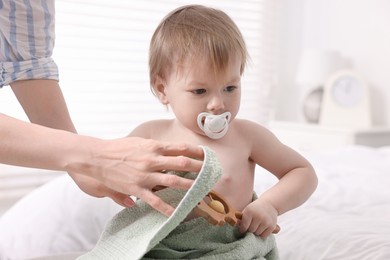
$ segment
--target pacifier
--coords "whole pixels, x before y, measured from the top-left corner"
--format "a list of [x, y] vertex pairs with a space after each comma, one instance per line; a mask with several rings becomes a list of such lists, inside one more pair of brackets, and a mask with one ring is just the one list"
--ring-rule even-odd
[[231, 118], [231, 114], [230, 112], [226, 112], [222, 114], [218, 115], [214, 115], [209, 113], [203, 112], [198, 115], [197, 121], [198, 125], [207, 136], [212, 139], [217, 139], [221, 138], [227, 133], [228, 129], [229, 122]]

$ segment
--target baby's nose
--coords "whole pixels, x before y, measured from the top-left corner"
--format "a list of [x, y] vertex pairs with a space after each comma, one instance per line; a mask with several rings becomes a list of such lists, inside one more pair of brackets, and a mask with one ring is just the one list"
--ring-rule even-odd
[[224, 102], [223, 98], [219, 95], [214, 95], [210, 100], [208, 104], [208, 110], [213, 111], [217, 111], [225, 109]]

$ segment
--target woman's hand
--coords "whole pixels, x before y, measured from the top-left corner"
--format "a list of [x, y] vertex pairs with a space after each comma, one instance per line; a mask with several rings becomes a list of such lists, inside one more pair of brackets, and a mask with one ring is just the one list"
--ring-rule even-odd
[[69, 172], [69, 174], [73, 179], [80, 189], [89, 195], [99, 198], [105, 197], [109, 197], [113, 200], [118, 204], [124, 207], [131, 207], [134, 205], [134, 201], [127, 195], [115, 191], [109, 188], [99, 181], [91, 177], [85, 175], [72, 173]]
[[86, 147], [94, 147], [94, 149], [89, 151], [90, 158], [77, 161], [66, 166], [67, 170], [75, 181], [84, 192], [96, 197], [101, 197], [106, 196], [110, 197], [119, 204], [126, 207], [134, 205], [128, 195], [132, 195], [141, 199], [160, 212], [168, 216], [173, 213], [174, 208], [165, 202], [152, 191], [155, 186], [162, 186], [183, 189], [189, 189], [194, 181], [173, 175], [161, 173], [166, 170], [199, 172], [203, 163], [203, 148], [196, 146], [192, 146], [184, 144], [171, 144], [135, 137], [127, 137], [122, 139], [99, 141], [98, 146], [83, 146]]
[[275, 229], [277, 225], [277, 219], [278, 213], [274, 206], [266, 201], [263, 201], [259, 198], [251, 203], [243, 210], [242, 214], [242, 218], [240, 222], [240, 233], [250, 232], [263, 238], [268, 237]]

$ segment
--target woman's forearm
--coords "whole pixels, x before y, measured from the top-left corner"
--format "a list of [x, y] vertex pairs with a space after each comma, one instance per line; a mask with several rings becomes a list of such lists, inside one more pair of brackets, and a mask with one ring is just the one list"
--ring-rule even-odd
[[0, 113], [0, 163], [36, 168], [65, 171], [68, 163], [72, 161], [71, 157], [82, 156], [83, 152], [87, 154], [82, 145], [81, 140], [86, 141], [93, 138], [80, 136], [66, 131], [53, 129], [22, 121]]
[[[170, 169], [180, 171], [193, 171], [198, 172], [202, 166], [203, 151], [201, 147], [182, 144], [171, 144], [135, 137], [130, 137], [111, 140], [104, 140], [96, 138], [78, 135], [64, 130], [57, 130], [21, 121], [0, 113], [0, 163], [38, 168], [65, 171], [70, 173], [82, 190], [96, 197], [109, 196], [122, 205], [126, 204], [127, 195], [133, 195], [142, 199], [156, 209], [166, 215], [170, 215], [174, 211], [173, 207], [163, 201], [151, 191], [157, 186], [162, 186], [185, 189], [189, 189], [194, 181], [177, 176], [160, 173], [164, 169]], [[85, 177], [91, 178], [94, 182], [85, 179]]]

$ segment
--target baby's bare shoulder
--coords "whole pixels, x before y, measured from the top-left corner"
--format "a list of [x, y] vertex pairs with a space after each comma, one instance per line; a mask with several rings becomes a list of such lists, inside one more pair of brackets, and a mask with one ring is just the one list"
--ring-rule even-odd
[[156, 134], [160, 133], [165, 129], [167, 129], [170, 124], [171, 124], [172, 120], [167, 120], [163, 119], [161, 120], [155, 120], [147, 121], [137, 126], [129, 135], [130, 136], [136, 136], [146, 138], [151, 138], [155, 139], [156, 138]]
[[269, 130], [265, 127], [258, 123], [250, 120], [244, 119], [235, 119], [234, 122], [234, 127], [240, 131], [247, 133], [252, 133], [252, 132], [256, 133], [269, 132]]
[[236, 122], [232, 126], [235, 130], [234, 132], [239, 136], [246, 142], [252, 145], [256, 144], [261, 146], [268, 145], [273, 145], [277, 143], [277, 139], [275, 135], [265, 126], [253, 121], [244, 119], [236, 119], [232, 122]]

